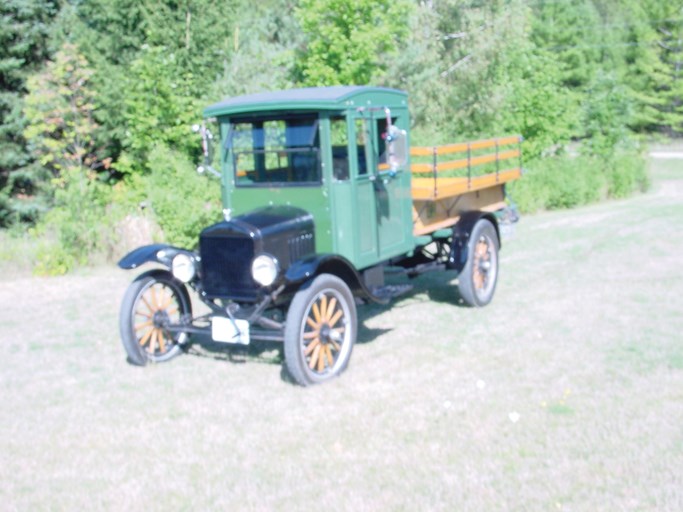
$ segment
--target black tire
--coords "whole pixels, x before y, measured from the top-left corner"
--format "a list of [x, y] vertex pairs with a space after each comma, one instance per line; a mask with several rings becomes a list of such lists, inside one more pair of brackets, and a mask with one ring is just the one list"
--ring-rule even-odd
[[475, 225], [469, 238], [468, 245], [468, 254], [466, 263], [458, 278], [458, 285], [461, 298], [468, 305], [474, 307], [481, 307], [490, 303], [494, 295], [498, 274], [498, 253], [500, 245], [497, 233], [493, 224], [488, 219], [480, 219]]
[[357, 333], [357, 316], [354, 298], [346, 283], [337, 277], [329, 274], [320, 274], [308, 286], [300, 290], [295, 294], [287, 313], [284, 338], [285, 364], [288, 372], [297, 383], [303, 386], [325, 382], [341, 374], [348, 365]]
[[163, 327], [164, 322], [179, 323], [181, 319], [192, 314], [190, 298], [185, 285], [176, 279], [167, 271], [155, 270], [140, 275], [131, 283], [123, 298], [120, 314], [120, 331], [121, 339], [129, 361], [133, 364], [143, 366], [150, 362], [164, 362], [178, 355], [182, 349], [182, 345], [190, 336], [186, 333], [178, 333], [174, 335]]

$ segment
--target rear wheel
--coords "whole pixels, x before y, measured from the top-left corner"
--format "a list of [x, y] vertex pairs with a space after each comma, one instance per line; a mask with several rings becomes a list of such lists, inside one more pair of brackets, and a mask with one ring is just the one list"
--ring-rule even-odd
[[140, 275], [129, 287], [122, 302], [120, 317], [120, 332], [123, 345], [131, 363], [142, 366], [150, 362], [163, 362], [175, 357], [182, 350], [181, 345], [187, 341], [188, 333], [173, 333], [168, 330], [168, 324], [179, 324], [184, 317], [191, 316], [191, 303], [186, 287], [168, 272], [159, 270]]
[[458, 286], [461, 297], [468, 306], [479, 307], [487, 305], [492, 299], [495, 291], [498, 274], [498, 260], [499, 240], [496, 230], [490, 220], [480, 219], [475, 225], [469, 238], [468, 245], [468, 255], [466, 263], [458, 278]]
[[290, 305], [286, 320], [284, 345], [286, 368], [295, 381], [302, 386], [325, 382], [337, 376], [347, 367], [356, 338], [357, 328], [357, 318], [354, 298], [347, 285], [341, 279], [329, 274], [321, 274], [313, 280], [309, 286], [297, 292]]

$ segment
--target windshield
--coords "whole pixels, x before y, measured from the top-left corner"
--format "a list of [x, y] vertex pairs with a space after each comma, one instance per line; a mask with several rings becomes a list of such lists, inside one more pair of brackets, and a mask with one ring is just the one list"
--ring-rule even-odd
[[304, 115], [284, 115], [279, 117], [267, 116], [232, 120], [228, 142], [231, 146], [233, 170], [236, 186], [257, 186], [263, 184], [319, 184], [321, 180], [320, 148], [317, 117], [311, 113]]

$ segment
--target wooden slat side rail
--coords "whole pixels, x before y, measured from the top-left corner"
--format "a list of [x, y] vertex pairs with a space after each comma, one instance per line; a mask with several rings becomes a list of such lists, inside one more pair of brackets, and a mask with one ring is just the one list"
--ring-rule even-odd
[[449, 161], [437, 164], [436, 167], [437, 172], [449, 170], [453, 170], [467, 168], [469, 166], [473, 167], [484, 164], [519, 157], [521, 153], [518, 149], [514, 149], [499, 153], [500, 154], [489, 154], [473, 157], [469, 159], [464, 159]]
[[434, 200], [444, 197], [450, 197], [468, 192], [484, 189], [495, 185], [509, 182], [519, 178], [522, 174], [521, 168], [501, 170], [498, 174], [493, 173], [468, 179], [467, 177], [450, 177], [440, 178], [436, 190], [434, 187], [434, 180], [431, 178], [412, 178], [412, 184], [411, 191], [413, 200]]
[[420, 156], [424, 157], [433, 156], [434, 152], [434, 147], [429, 147], [415, 146], [410, 148], [410, 155], [413, 156]]
[[440, 155], [465, 152], [469, 150], [473, 151], [488, 148], [506, 146], [513, 144], [519, 144], [522, 140], [522, 136], [510, 136], [483, 140], [429, 147], [421, 146], [410, 147], [410, 156], [431, 156], [435, 154]]
[[[521, 150], [519, 146], [522, 140], [522, 136], [508, 136], [497, 138], [430, 147], [413, 147], [410, 151], [412, 157], [421, 157], [423, 160], [411, 164], [410, 169], [413, 176], [413, 199], [434, 200], [438, 198], [450, 197], [470, 191], [477, 190], [516, 179], [521, 176], [521, 168], [509, 169], [502, 172], [500, 162], [513, 159], [521, 159]], [[440, 156], [458, 154], [465, 156], [458, 159], [439, 161]], [[494, 152], [484, 152], [491, 148], [495, 148]], [[488, 166], [474, 171], [478, 166]], [[508, 148], [514, 144], [517, 148]], [[432, 161], [424, 161], [427, 157]]]

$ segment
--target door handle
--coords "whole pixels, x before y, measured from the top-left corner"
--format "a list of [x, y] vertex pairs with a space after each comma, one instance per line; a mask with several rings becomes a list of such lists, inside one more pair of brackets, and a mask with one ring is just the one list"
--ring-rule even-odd
[[398, 170], [389, 170], [385, 171], [382, 171], [378, 172], [377, 176], [381, 178], [386, 182], [397, 177], [397, 175], [402, 171]]

